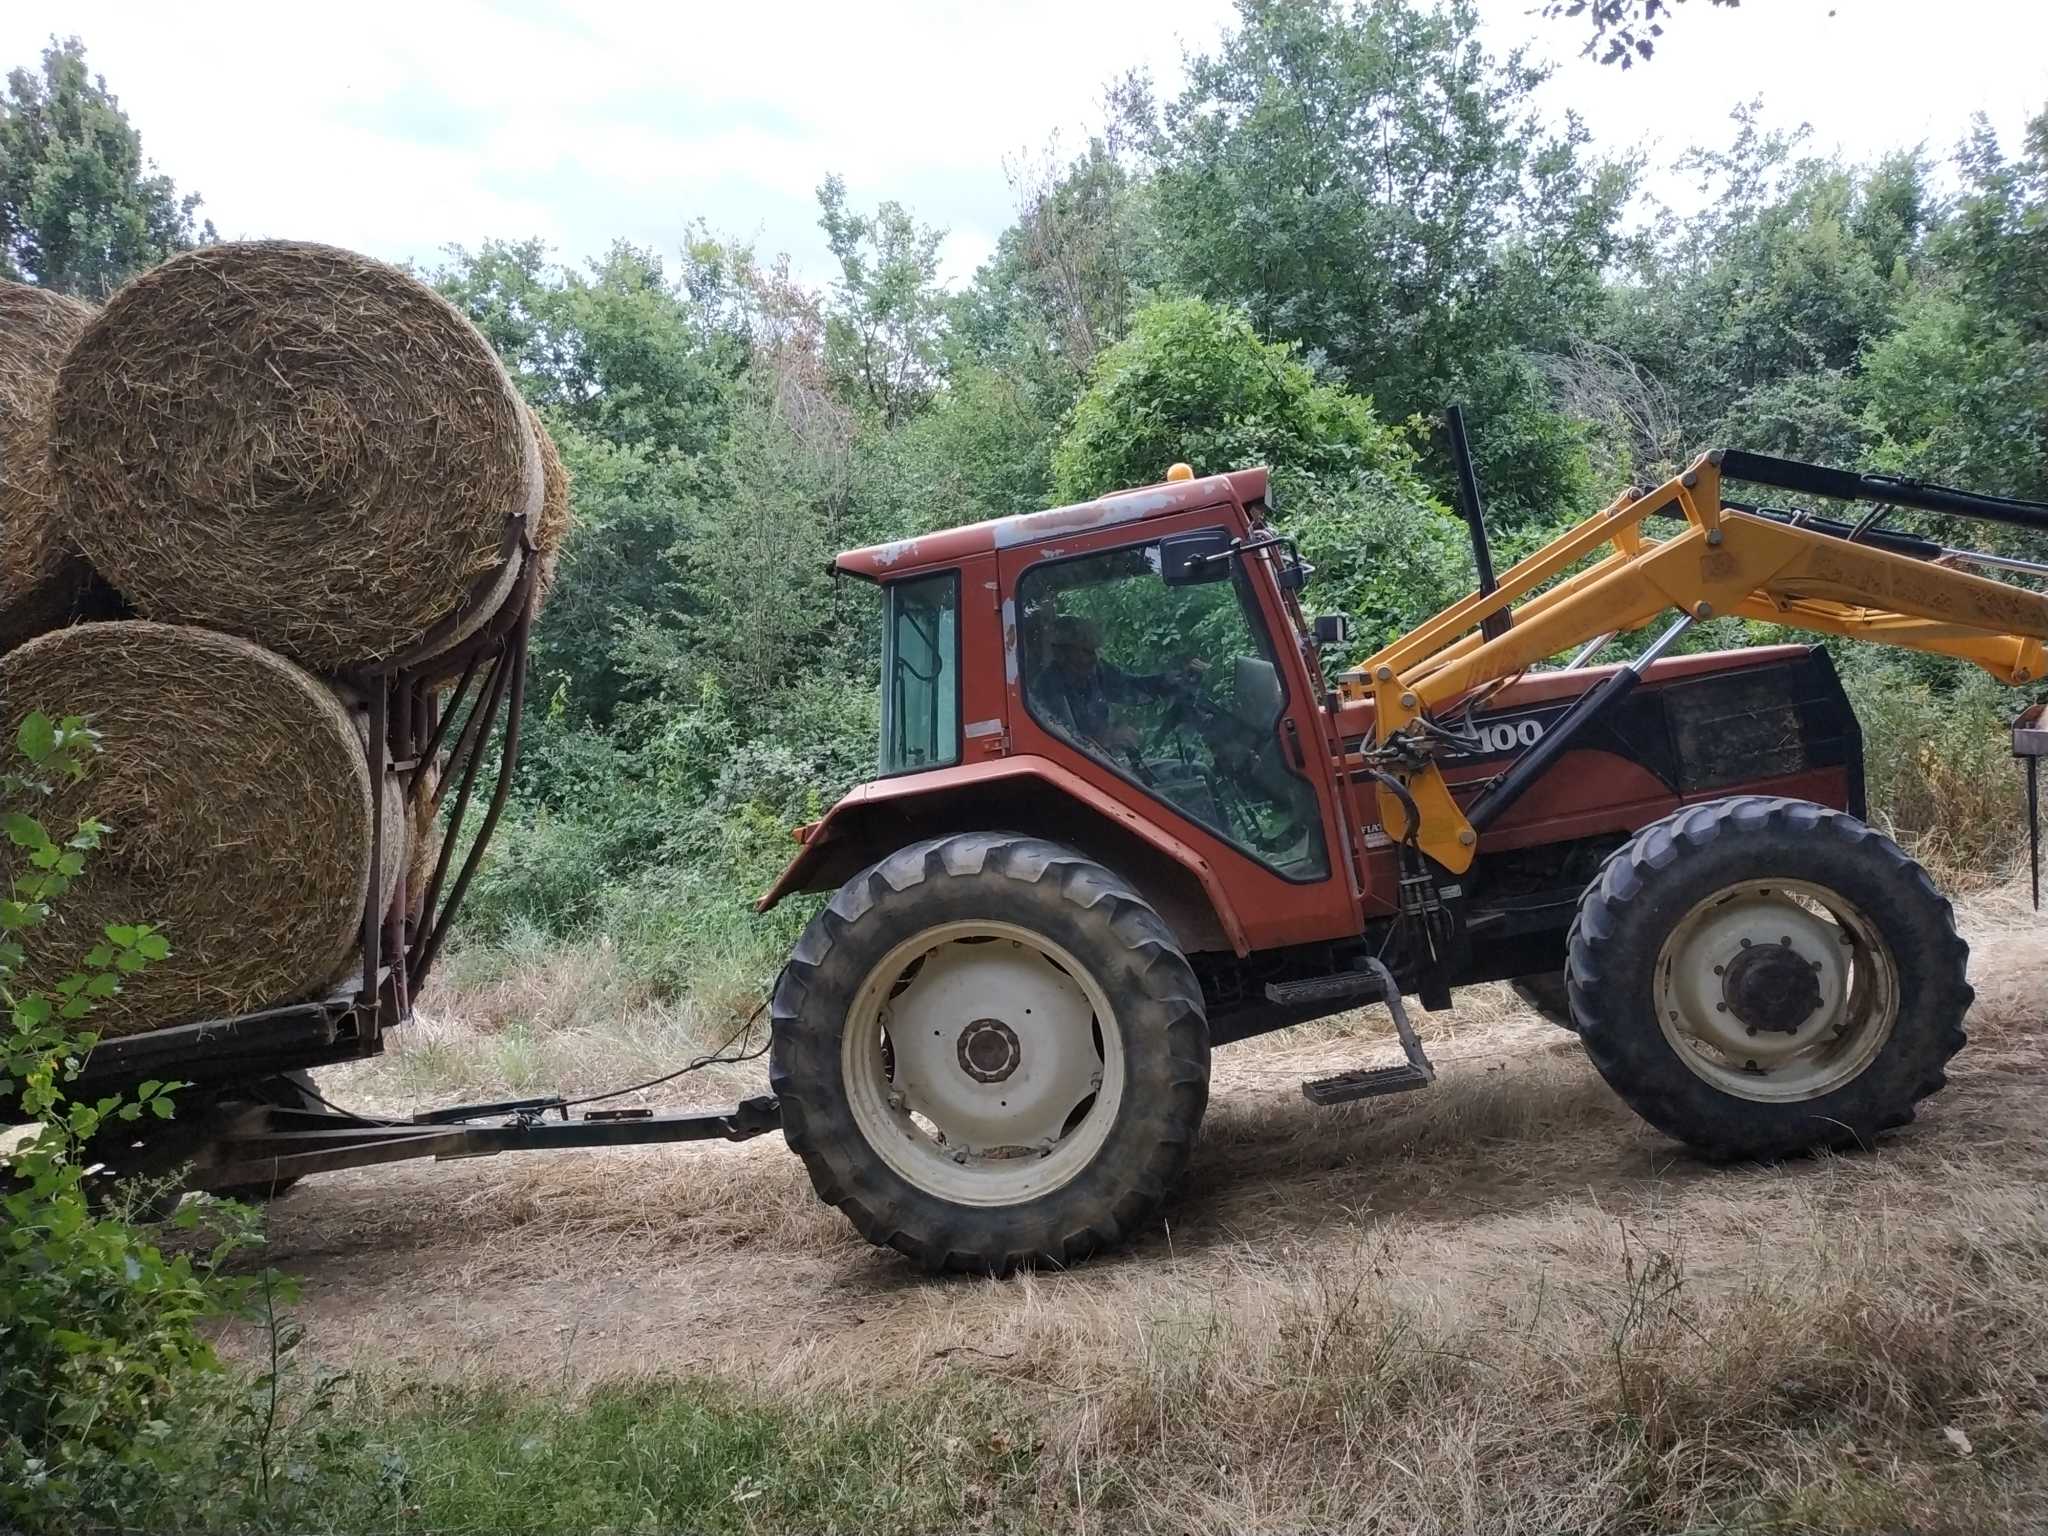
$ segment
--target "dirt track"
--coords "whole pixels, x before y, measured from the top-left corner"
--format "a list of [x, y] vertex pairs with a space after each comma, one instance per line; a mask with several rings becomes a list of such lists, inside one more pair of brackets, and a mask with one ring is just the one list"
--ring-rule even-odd
[[[272, 1208], [270, 1259], [304, 1279], [302, 1315], [322, 1356], [439, 1372], [520, 1374], [576, 1383], [622, 1373], [712, 1369], [766, 1385], [804, 1381], [878, 1382], [926, 1377], [966, 1358], [997, 1372], [1050, 1372], [1049, 1360], [1118, 1338], [1170, 1350], [1178, 1333], [1365, 1275], [1425, 1309], [1456, 1313], [1461, 1301], [1555, 1275], [1559, 1295], [1600, 1284], [1631, 1241], [1681, 1250], [1691, 1284], [1709, 1291], [1856, 1228], [1909, 1224], [1964, 1185], [1982, 1212], [2035, 1210], [2048, 1161], [2048, 1129], [2039, 1113], [2048, 1057], [2040, 1013], [2038, 931], [2007, 904], [1973, 916], [1974, 1041], [1917, 1123], [1870, 1153], [1802, 1160], [1776, 1168], [1708, 1168], [1634, 1119], [1556, 1028], [1483, 997], [1476, 1013], [1430, 1018], [1425, 1035], [1442, 1074], [1434, 1090], [1335, 1111], [1312, 1108], [1297, 1092], [1301, 1078], [1390, 1056], [1384, 1025], [1366, 1020], [1222, 1050], [1202, 1150], [1163, 1230], [1127, 1252], [1075, 1270], [996, 1282], [928, 1279], [854, 1238], [837, 1213], [819, 1206], [779, 1137], [731, 1145], [410, 1165], [313, 1179]], [[387, 1065], [323, 1073], [322, 1089], [344, 1103], [374, 1099], [390, 1085]], [[759, 1088], [736, 1073], [700, 1090], [704, 1102]]]

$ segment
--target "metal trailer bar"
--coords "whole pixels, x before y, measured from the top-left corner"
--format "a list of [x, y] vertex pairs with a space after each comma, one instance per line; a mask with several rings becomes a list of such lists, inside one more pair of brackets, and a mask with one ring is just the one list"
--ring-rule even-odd
[[[779, 1101], [762, 1095], [722, 1109], [665, 1113], [642, 1110], [596, 1111], [571, 1119], [560, 1101], [535, 1101], [495, 1124], [471, 1124], [455, 1118], [466, 1113], [504, 1112], [506, 1106], [470, 1106], [432, 1112], [409, 1121], [388, 1121], [336, 1112], [252, 1106], [208, 1141], [193, 1165], [193, 1182], [200, 1187], [274, 1186], [305, 1175], [430, 1157], [441, 1160], [533, 1151], [590, 1149], [709, 1140], [744, 1141], [781, 1128]], [[561, 1108], [564, 1119], [544, 1119], [547, 1107]]]
[[327, 999], [99, 1041], [87, 1058], [74, 1086], [99, 1091], [152, 1079], [204, 1085], [257, 1078], [354, 1059], [366, 1054], [366, 1041], [375, 1039], [375, 1007], [365, 1007], [352, 982], [347, 989]]

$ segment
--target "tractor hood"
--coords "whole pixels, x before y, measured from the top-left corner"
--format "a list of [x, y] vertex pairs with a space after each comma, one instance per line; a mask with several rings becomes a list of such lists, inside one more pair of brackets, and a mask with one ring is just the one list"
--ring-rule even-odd
[[1268, 469], [1256, 467], [1195, 479], [1168, 482], [1111, 494], [1089, 502], [990, 520], [840, 553], [833, 562], [833, 570], [878, 583], [926, 566], [952, 564], [979, 555], [1118, 524], [1159, 518], [1218, 504], [1233, 503], [1249, 511], [1267, 499]]

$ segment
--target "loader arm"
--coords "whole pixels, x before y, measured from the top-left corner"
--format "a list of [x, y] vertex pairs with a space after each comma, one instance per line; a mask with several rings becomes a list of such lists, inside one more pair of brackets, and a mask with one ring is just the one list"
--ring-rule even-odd
[[[1832, 524], [1723, 505], [1723, 476], [1842, 498], [1874, 499], [2048, 531], [2048, 507], [1864, 476], [1729, 450], [1715, 450], [1652, 491], [1630, 491], [1503, 573], [1496, 590], [1464, 598], [1377, 653], [1340, 680], [1347, 697], [1372, 697], [1376, 708], [1374, 767], [1380, 776], [1379, 805], [1386, 834], [1458, 874], [1470, 867], [1486, 823], [1569, 747], [1570, 728], [1532, 749], [1467, 811], [1455, 802], [1436, 762], [1437, 712], [1554, 655], [1676, 612], [1671, 641], [1692, 621], [1731, 615], [1966, 659], [2009, 685], [2032, 682], [2048, 671], [2048, 595], [1954, 567], [1959, 559], [2042, 575], [2048, 567], [1944, 548], [1929, 541]], [[1587, 718], [1625, 695], [1640, 672], [1624, 667], [1583, 702]], [[1661, 540], [1644, 533], [1650, 517], [1682, 518], [1684, 531]]]

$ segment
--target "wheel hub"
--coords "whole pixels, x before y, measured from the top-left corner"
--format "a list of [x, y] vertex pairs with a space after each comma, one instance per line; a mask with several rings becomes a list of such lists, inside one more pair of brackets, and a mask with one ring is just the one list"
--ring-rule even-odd
[[1836, 892], [1800, 881], [1734, 885], [1699, 903], [1670, 931], [1657, 959], [1657, 1023], [1690, 1069], [1726, 1092], [1757, 1100], [1797, 1101], [1819, 1097], [1857, 1074], [1882, 1045], [1896, 1011], [1897, 986], [1895, 966], [1873, 941], [1869, 920]]
[[1793, 1035], [1824, 1002], [1816, 971], [1818, 965], [1784, 942], [1773, 945], [1749, 944], [1724, 966], [1722, 998], [1731, 1014], [1748, 1029]]
[[958, 1037], [957, 1052], [961, 1068], [971, 1077], [981, 1083], [999, 1083], [1009, 1078], [1021, 1063], [1021, 1047], [1017, 1034], [1002, 1020], [991, 1018], [981, 1018], [970, 1022]]
[[[881, 1067], [885, 1079], [873, 1084], [897, 1133], [907, 1137], [922, 1168], [935, 1156], [968, 1179], [979, 1172], [1047, 1159], [1073, 1143], [1105, 1081], [1108, 1065], [1098, 1020], [1107, 1009], [1077, 977], [1071, 960], [1036, 938], [1014, 938], [999, 925], [961, 924], [954, 939], [905, 946], [878, 970], [898, 973], [877, 1013], [880, 1051], [856, 1062]], [[894, 1135], [878, 1138], [878, 1145], [894, 1146]], [[960, 1182], [962, 1195], [975, 1186]]]

